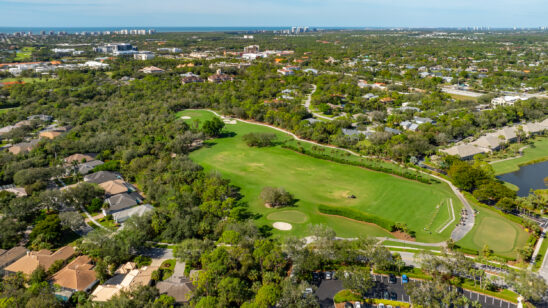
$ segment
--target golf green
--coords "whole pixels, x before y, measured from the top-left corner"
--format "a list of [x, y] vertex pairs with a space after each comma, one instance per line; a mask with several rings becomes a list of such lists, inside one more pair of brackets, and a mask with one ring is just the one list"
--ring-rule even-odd
[[[244, 199], [253, 211], [263, 216], [257, 220], [258, 224], [270, 224], [276, 220], [291, 222], [293, 226], [292, 230], [283, 234], [306, 236], [308, 224], [322, 223], [331, 226], [339, 236], [354, 237], [362, 235], [381, 236], [391, 236], [387, 231], [375, 225], [358, 222], [341, 217], [323, 215], [318, 212], [318, 205], [343, 206], [376, 215], [394, 222], [406, 223], [410, 229], [416, 232], [417, 241], [426, 242], [440, 242], [449, 238], [454, 224], [440, 233], [430, 230], [424, 230], [426, 225], [432, 221], [432, 226], [438, 227], [448, 220], [447, 208], [437, 214], [436, 207], [443, 201], [452, 198], [456, 216], [463, 207], [446, 183], [425, 184], [396, 176], [349, 165], [341, 164], [306, 156], [278, 146], [263, 148], [255, 148], [247, 146], [241, 136], [251, 132], [267, 132], [276, 134], [279, 141], [291, 139], [289, 135], [271, 128], [248, 123], [238, 122], [238, 124], [225, 126], [225, 131], [232, 132], [231, 136], [208, 141], [206, 146], [190, 154], [190, 158], [201, 165], [208, 171], [217, 171], [241, 188]], [[267, 209], [258, 196], [265, 186], [282, 187], [294, 195], [298, 201], [295, 208], [287, 209]], [[186, 120], [190, 125], [195, 119], [204, 120], [215, 116], [207, 111], [188, 110], [177, 114], [178, 117], [187, 116], [192, 118]], [[285, 213], [291, 210], [299, 211], [309, 218], [303, 222], [289, 221], [299, 219]], [[352, 194], [356, 198], [348, 198]]]

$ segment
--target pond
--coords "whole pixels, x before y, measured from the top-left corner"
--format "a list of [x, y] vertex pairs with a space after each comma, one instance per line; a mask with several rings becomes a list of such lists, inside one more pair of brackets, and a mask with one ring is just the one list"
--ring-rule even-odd
[[548, 177], [548, 161], [544, 161], [539, 163], [523, 166], [517, 171], [497, 176], [497, 178], [503, 181], [508, 182], [515, 185], [519, 187], [519, 192], [518, 190], [517, 195], [523, 197], [528, 195], [530, 190], [545, 189], [547, 188], [544, 182], [544, 178]]

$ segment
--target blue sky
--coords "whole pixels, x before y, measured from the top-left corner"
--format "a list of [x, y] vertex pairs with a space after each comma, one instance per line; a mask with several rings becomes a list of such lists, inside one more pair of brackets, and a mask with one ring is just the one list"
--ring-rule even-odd
[[407, 27], [455, 27], [462, 26], [525, 27], [548, 26], [548, 0], [304, 0], [63, 0], [0, 0], [0, 27], [71, 27], [176, 26], [288, 26], [293, 25], [366, 27], [371, 26], [385, 27], [398, 26]]

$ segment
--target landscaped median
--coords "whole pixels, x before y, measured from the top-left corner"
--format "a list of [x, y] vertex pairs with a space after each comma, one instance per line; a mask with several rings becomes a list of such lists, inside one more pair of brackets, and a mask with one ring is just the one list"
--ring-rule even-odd
[[349, 302], [353, 304], [356, 302], [359, 302], [371, 304], [380, 304], [391, 305], [394, 307], [398, 306], [401, 307], [410, 307], [410, 304], [404, 302], [387, 300], [379, 299], [364, 299], [358, 294], [347, 289], [345, 289], [338, 292], [334, 297], [334, 301], [337, 307], [344, 307], [344, 303]]

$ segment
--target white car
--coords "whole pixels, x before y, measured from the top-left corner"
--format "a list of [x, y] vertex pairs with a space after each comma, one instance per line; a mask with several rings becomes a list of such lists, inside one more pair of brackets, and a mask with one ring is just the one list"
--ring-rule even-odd
[[354, 304], [354, 308], [362, 308], [361, 303], [359, 302], [355, 302]]
[[379, 303], [377, 307], [380, 308], [385, 308], [385, 305], [383, 303]]

